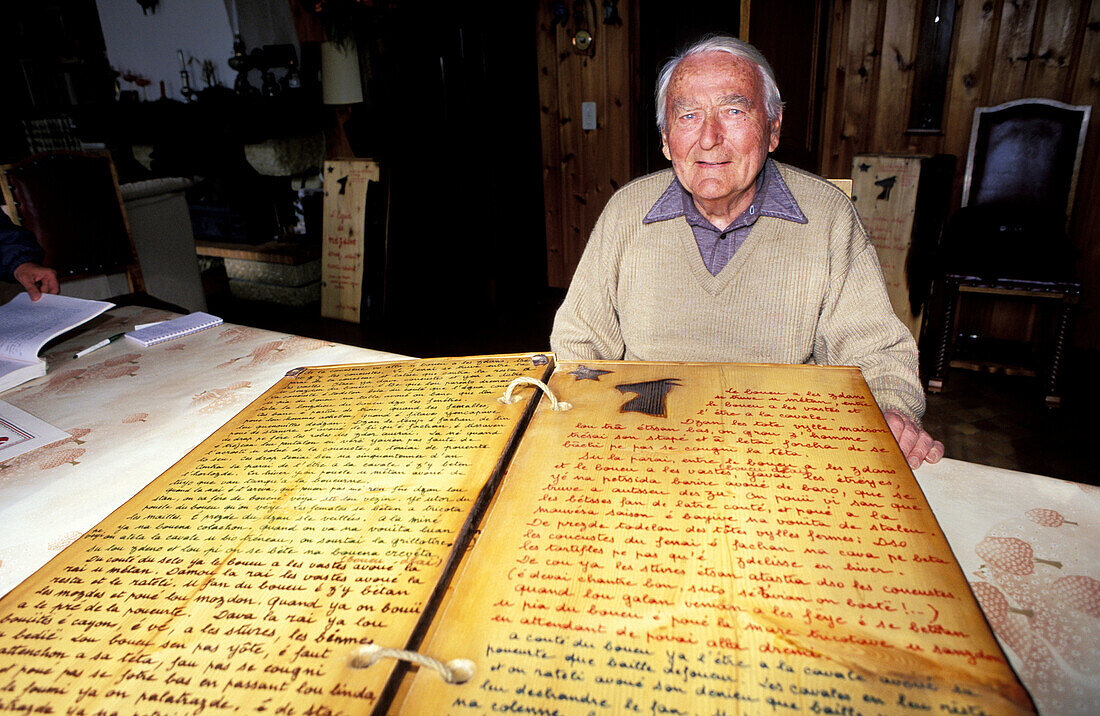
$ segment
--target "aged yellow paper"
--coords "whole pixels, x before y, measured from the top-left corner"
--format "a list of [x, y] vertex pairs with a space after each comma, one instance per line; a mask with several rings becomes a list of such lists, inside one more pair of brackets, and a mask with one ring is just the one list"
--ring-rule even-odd
[[363, 670], [349, 668], [349, 657], [361, 642], [404, 648], [439, 582], [457, 536], [530, 401], [504, 406], [496, 401], [516, 375], [543, 376], [546, 357], [506, 356], [454, 360], [446, 359], [308, 369], [274, 387], [119, 510], [0, 601], [0, 711], [72, 713], [225, 713], [230, 711], [304, 714], [365, 713], [375, 705], [393, 662]]
[[397, 712], [411, 714], [448, 713], [842, 714], [1027, 712], [1031, 706], [994, 640], [937, 524], [856, 368], [607, 362], [558, 365], [550, 386], [574, 409], [558, 413], [539, 407], [424, 653], [442, 658], [465, 656], [478, 664], [476, 677], [462, 685], [444, 684], [434, 672], [420, 670]]

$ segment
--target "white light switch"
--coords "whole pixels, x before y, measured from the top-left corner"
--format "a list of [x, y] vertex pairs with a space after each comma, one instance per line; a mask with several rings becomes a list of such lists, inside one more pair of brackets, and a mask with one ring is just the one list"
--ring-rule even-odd
[[582, 130], [593, 130], [597, 129], [596, 102], [582, 102]]

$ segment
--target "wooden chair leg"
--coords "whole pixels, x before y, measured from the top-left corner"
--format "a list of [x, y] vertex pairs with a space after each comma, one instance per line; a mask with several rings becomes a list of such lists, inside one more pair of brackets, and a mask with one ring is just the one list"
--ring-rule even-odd
[[1064, 356], [1066, 344], [1069, 338], [1072, 321], [1072, 313], [1077, 296], [1067, 296], [1063, 303], [1060, 315], [1051, 358], [1051, 363], [1047, 377], [1046, 386], [1045, 404], [1050, 408], [1060, 407], [1061, 399], [1058, 389], [1061, 367]]
[[947, 278], [944, 282], [945, 293], [943, 301], [943, 317], [940, 341], [937, 351], [932, 374], [928, 382], [928, 391], [932, 393], [938, 393], [943, 391], [950, 364], [951, 353], [954, 345], [953, 335], [955, 330], [956, 311], [959, 294], [957, 281]]

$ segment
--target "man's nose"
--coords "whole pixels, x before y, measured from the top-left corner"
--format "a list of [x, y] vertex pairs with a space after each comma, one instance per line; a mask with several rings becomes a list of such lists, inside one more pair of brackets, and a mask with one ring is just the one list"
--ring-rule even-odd
[[723, 140], [721, 123], [715, 115], [708, 114], [704, 120], [702, 130], [700, 141], [702, 149], [710, 149], [720, 144]]

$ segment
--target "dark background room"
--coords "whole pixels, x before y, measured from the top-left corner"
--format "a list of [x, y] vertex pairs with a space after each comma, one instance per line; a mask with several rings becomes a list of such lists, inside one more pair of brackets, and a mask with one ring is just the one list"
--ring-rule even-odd
[[[1066, 253], [1066, 273], [1039, 286], [1033, 296], [982, 289], [964, 295], [948, 289], [944, 229], [963, 201], [975, 109], [1031, 97], [1094, 107], [1100, 92], [1100, 1], [961, 2], [862, 0], [665, 3], [657, 0], [504, 1], [384, 0], [317, 3], [299, 0], [44, 0], [5, 4], [0, 29], [0, 163], [12, 163], [44, 149], [109, 150], [121, 185], [158, 178], [185, 178], [188, 225], [177, 227], [196, 248], [204, 307], [230, 322], [422, 357], [548, 350], [550, 326], [592, 226], [611, 193], [631, 179], [664, 167], [651, 92], [659, 66], [680, 48], [708, 31], [749, 39], [772, 61], [786, 105], [777, 159], [830, 178], [851, 178], [865, 155], [936, 157], [940, 200], [917, 205], [913, 243], [925, 263], [911, 275], [924, 379], [949, 376], [930, 397], [925, 426], [946, 443], [947, 457], [1093, 483], [1098, 474], [1085, 448], [1098, 425], [1094, 403], [1100, 396], [1094, 368], [1100, 355], [1100, 148], [1096, 116], [1087, 128], [1066, 226], [978, 254], [1024, 253], [1024, 263]], [[382, 178], [368, 189], [361, 318], [356, 322], [320, 317], [319, 280], [274, 290], [242, 285], [226, 258], [300, 268], [305, 274], [322, 256], [320, 179], [323, 160], [350, 157], [377, 160]], [[327, 40], [354, 41], [360, 98], [324, 103], [320, 45]], [[257, 169], [257, 149], [279, 145], [310, 155], [305, 168]]]

